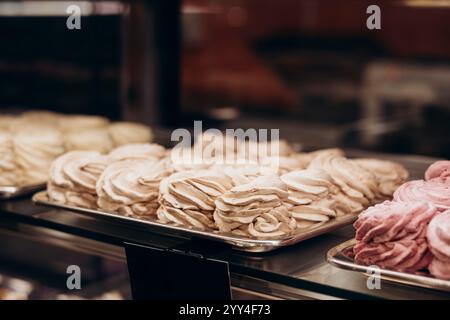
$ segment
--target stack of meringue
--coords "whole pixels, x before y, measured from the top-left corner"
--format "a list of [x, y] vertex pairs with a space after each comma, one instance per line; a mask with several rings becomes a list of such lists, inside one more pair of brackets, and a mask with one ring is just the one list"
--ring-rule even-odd
[[219, 171], [211, 170], [190, 170], [175, 173], [163, 180], [160, 185], [160, 196], [159, 200], [160, 206], [158, 210], [158, 217], [161, 222], [166, 223], [171, 222], [179, 225], [192, 226], [201, 229], [214, 229], [215, 225], [213, 215], [215, 208], [215, 200], [233, 187], [233, 182], [231, 178]]
[[416, 180], [407, 182], [397, 188], [394, 194], [394, 200], [369, 208], [361, 214], [355, 224], [357, 244], [354, 246], [355, 262], [366, 265], [376, 265], [383, 268], [409, 272], [415, 272], [427, 269], [434, 277], [450, 280], [450, 161], [438, 161], [430, 166], [425, 173], [425, 180]]
[[266, 176], [261, 176], [248, 183], [236, 186], [219, 197], [215, 202], [216, 209], [214, 213], [214, 221], [221, 232], [230, 232], [242, 236], [248, 236], [256, 238], [280, 238], [293, 232], [296, 228], [297, 224], [286, 203], [288, 196], [287, 186], [281, 180], [277, 175], [268, 175]]
[[132, 143], [143, 143], [150, 142], [152, 138], [152, 133], [149, 127], [136, 123], [124, 122], [110, 123], [108, 119], [98, 116], [76, 115], [64, 115], [46, 111], [32, 111], [23, 113], [19, 116], [5, 115], [0, 115], [0, 154], [2, 158], [0, 162], [0, 186], [18, 186], [42, 183], [48, 180], [48, 172], [52, 161], [57, 157], [65, 152], [75, 150], [96, 151], [104, 154], [119, 146]]
[[50, 176], [47, 186], [48, 195], [50, 200], [58, 203], [93, 209], [100, 209], [125, 215], [150, 215], [155, 213], [157, 208], [157, 199], [159, 192], [159, 183], [163, 177], [168, 176], [172, 171], [168, 162], [161, 160], [162, 156], [166, 152], [163, 147], [155, 144], [132, 144], [116, 148], [107, 155], [94, 151], [71, 151], [57, 158], [52, 164], [50, 170]]

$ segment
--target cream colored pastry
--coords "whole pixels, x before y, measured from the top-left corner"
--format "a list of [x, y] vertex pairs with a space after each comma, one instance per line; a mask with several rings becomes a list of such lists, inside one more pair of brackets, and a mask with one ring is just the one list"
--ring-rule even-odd
[[363, 168], [372, 173], [373, 173], [376, 179], [378, 186], [379, 193], [378, 200], [384, 200], [392, 197], [393, 194], [396, 189], [405, 182], [408, 177], [408, 173], [406, 169], [401, 165], [390, 161], [374, 159], [355, 159], [353, 161]]
[[93, 209], [97, 207], [96, 183], [102, 173], [108, 164], [108, 158], [95, 151], [71, 151], [59, 157], [52, 163], [50, 171], [50, 178], [47, 185], [47, 189], [50, 200], [60, 203], [89, 208]]
[[246, 184], [236, 186], [229, 191], [222, 195], [215, 201], [216, 209], [214, 213], [214, 221], [221, 232], [231, 232], [238, 235], [255, 237], [256, 238], [277, 238], [288, 234], [295, 230], [296, 226], [296, 220], [292, 218], [285, 202], [288, 198], [288, 190], [286, 185], [281, 181], [277, 175], [268, 175], [266, 176], [261, 176]]
[[212, 161], [211, 164], [220, 164], [224, 163], [227, 155], [231, 155], [234, 160], [234, 155], [237, 151], [238, 147], [238, 141], [233, 135], [219, 134], [215, 134], [206, 132], [196, 137], [197, 138], [194, 145], [192, 149], [196, 154], [196, 156], [205, 159], [205, 161]]
[[238, 158], [247, 160], [251, 162], [258, 162], [262, 161], [266, 158], [273, 157], [288, 157], [295, 153], [294, 151], [287, 141], [283, 140], [277, 140], [275, 141], [262, 142], [254, 141], [240, 141], [238, 145], [238, 151], [237, 149]]
[[170, 174], [170, 169], [167, 167], [165, 162], [159, 161], [153, 158], [148, 159], [138, 158], [133, 159], [128, 159], [114, 162], [108, 165], [100, 177], [96, 186], [98, 198], [98, 207], [103, 210], [109, 212], [116, 212], [119, 214], [129, 216], [147, 216], [154, 215], [158, 207], [157, 199], [159, 192], [160, 181]]
[[23, 179], [25, 184], [41, 183], [47, 181], [51, 164], [54, 159], [64, 152], [64, 147], [62, 138], [58, 132], [53, 130], [40, 130], [36, 132], [24, 132], [15, 134], [13, 138], [14, 151], [15, 151], [17, 163], [23, 171], [24, 176]]
[[15, 156], [12, 137], [10, 133], [6, 132], [0, 131], [0, 186], [13, 186], [21, 184], [21, 173], [16, 161]]
[[154, 159], [158, 160], [164, 158], [167, 153], [166, 149], [162, 146], [157, 144], [143, 143], [138, 143], [134, 144], [130, 144], [118, 147], [114, 149], [110, 152], [108, 156], [112, 161], [116, 161], [134, 158], [139, 158]]
[[27, 122], [31, 124], [46, 125], [51, 126], [55, 126], [59, 123], [58, 122], [61, 117], [61, 115], [54, 112], [43, 110], [38, 110], [34, 111], [29, 111], [25, 112], [20, 115], [20, 120], [24, 121], [23, 122], [23, 123]]
[[92, 151], [97, 151], [101, 153], [107, 153], [113, 148], [113, 144], [106, 128], [95, 128], [93, 129], [82, 129], [75, 131], [69, 132], [65, 134], [65, 146], [67, 151], [77, 150]]
[[17, 118], [18, 117], [10, 115], [4, 114], [6, 115], [0, 115], [0, 130], [5, 131], [7, 131], [11, 129], [11, 127], [14, 127], [14, 123], [16, 122]]
[[206, 160], [202, 158], [201, 153], [195, 152], [195, 148], [188, 148], [176, 147], [167, 152], [169, 153], [168, 157], [170, 161], [171, 165], [174, 170], [178, 172], [194, 170], [205, 170], [211, 168], [212, 164], [211, 158]]
[[265, 158], [260, 160], [260, 164], [268, 168], [272, 169], [272, 173], [284, 174], [293, 171], [305, 169], [307, 165], [305, 163], [301, 157], [297, 153], [289, 156], [281, 156], [277, 157], [273, 156]]
[[232, 179], [228, 176], [218, 171], [212, 170], [193, 170], [189, 171], [177, 172], [166, 178], [161, 182], [160, 189], [158, 217], [161, 222], [195, 227], [201, 229], [210, 229], [215, 228], [213, 217], [213, 213], [215, 209], [215, 205], [214, 201], [220, 196], [233, 187]]
[[333, 180], [325, 171], [316, 169], [310, 169], [308, 170], [294, 171], [283, 175], [279, 178], [288, 186], [289, 196], [287, 201], [293, 205], [290, 209], [291, 214], [297, 221], [298, 227], [308, 227], [315, 224], [325, 222], [337, 216], [337, 210], [336, 201], [334, 196], [337, 192], [337, 187], [333, 184]]
[[114, 145], [119, 146], [135, 143], [147, 143], [152, 141], [153, 137], [152, 131], [149, 127], [142, 124], [130, 122], [117, 122], [110, 125], [108, 129]]
[[100, 116], [80, 115], [61, 115], [58, 120], [58, 124], [60, 129], [64, 132], [69, 132], [74, 131], [79, 132], [82, 130], [100, 128], [105, 128], [109, 124], [109, 120], [105, 118]]
[[372, 173], [362, 168], [353, 161], [333, 153], [321, 153], [312, 160], [308, 168], [309, 169], [321, 169], [327, 172], [333, 180], [334, 184], [338, 186], [343, 194], [336, 198], [339, 202], [344, 203], [349, 207], [351, 212], [357, 212], [361, 210], [375, 199], [378, 192], [378, 186], [376, 178]]

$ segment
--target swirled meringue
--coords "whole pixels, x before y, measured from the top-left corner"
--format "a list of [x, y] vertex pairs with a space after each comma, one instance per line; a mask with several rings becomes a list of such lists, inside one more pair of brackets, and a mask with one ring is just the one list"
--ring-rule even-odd
[[99, 153], [92, 151], [71, 151], [59, 157], [52, 163], [50, 171], [50, 178], [47, 185], [47, 189], [50, 200], [61, 203], [95, 209], [97, 199], [96, 190], [96, 183], [108, 162], [107, 158]]
[[66, 150], [70, 151], [75, 150], [93, 151], [97, 151], [104, 154], [109, 152], [113, 148], [113, 144], [106, 128], [95, 128], [91, 129], [86, 129], [78, 131], [73, 131], [65, 134], [65, 144]]
[[325, 222], [337, 216], [336, 209], [336, 202], [333, 197], [337, 188], [333, 185], [331, 177], [324, 171], [311, 169], [311, 170], [294, 171], [283, 175], [279, 178], [287, 185], [289, 194], [287, 201], [294, 206], [290, 209], [291, 214], [297, 221], [298, 227], [307, 227], [314, 224]]
[[340, 188], [342, 192], [348, 199], [352, 207], [352, 211], [356, 212], [360, 210], [365, 206], [375, 199], [378, 191], [378, 187], [375, 176], [370, 172], [362, 168], [352, 161], [341, 156], [336, 156], [334, 152], [332, 153], [329, 152], [325, 153], [321, 153], [313, 159], [307, 169], [320, 169], [324, 170], [332, 177], [334, 184]]
[[164, 147], [157, 144], [143, 143], [137, 143], [135, 144], [130, 144], [118, 147], [112, 150], [108, 155], [111, 161], [116, 161], [135, 158], [141, 158], [159, 160], [166, 156], [166, 150]]
[[157, 214], [160, 221], [164, 223], [174, 223], [180, 225], [192, 226], [201, 229], [208, 229], [215, 228], [213, 217], [213, 213], [215, 209], [215, 199], [233, 187], [232, 179], [228, 176], [218, 171], [212, 170], [191, 170], [175, 173], [161, 181], [159, 201], [160, 207]]
[[404, 239], [398, 241], [378, 243], [372, 243], [360, 242], [354, 246], [355, 261], [360, 264], [367, 265], [375, 265], [381, 268], [396, 270], [401, 271], [414, 272], [426, 268], [429, 264], [432, 257], [428, 249], [426, 241], [423, 237], [416, 240]]
[[429, 247], [434, 256], [433, 259], [428, 268], [432, 275], [438, 278], [450, 280], [450, 209], [435, 216], [428, 226], [427, 237]]
[[109, 120], [105, 118], [100, 116], [82, 115], [60, 115], [58, 118], [58, 123], [59, 127], [63, 132], [67, 132], [84, 130], [101, 128], [105, 128], [109, 124]]
[[18, 164], [23, 170], [25, 183], [41, 183], [47, 180], [51, 164], [54, 159], [64, 152], [64, 149], [62, 137], [56, 131], [50, 130], [42, 130], [33, 133], [29, 132], [24, 132], [15, 134], [13, 140], [14, 148], [16, 155], [16, 160]]
[[13, 146], [12, 136], [7, 132], [0, 132], [0, 186], [12, 186], [20, 184], [20, 169], [16, 162]]
[[129, 122], [117, 122], [110, 125], [108, 129], [110, 135], [113, 143], [116, 146], [120, 146], [128, 144], [143, 143], [147, 143], [151, 141], [153, 137], [152, 131], [149, 127], [142, 124]]
[[396, 241], [406, 239], [414, 240], [425, 237], [428, 224], [431, 220], [439, 211], [433, 204], [424, 202], [408, 202], [386, 201], [378, 204], [367, 209], [359, 215], [358, 219], [354, 224], [356, 231], [356, 240], [368, 243], [378, 243]]
[[425, 180], [429, 180], [437, 178], [443, 178], [441, 179], [449, 178], [450, 176], [450, 161], [446, 160], [441, 160], [443, 161], [438, 161], [429, 166], [425, 173]]
[[405, 183], [396, 190], [394, 194], [394, 200], [399, 201], [427, 201], [432, 203], [440, 209], [445, 210], [450, 208], [450, 184], [448, 181], [439, 179], [433, 179], [428, 181], [420, 180], [416, 180], [410, 181]]
[[232, 232], [239, 235], [260, 238], [275, 238], [284, 236], [294, 231], [296, 227], [296, 221], [290, 214], [288, 207], [284, 202], [288, 199], [288, 193], [287, 186], [275, 175], [270, 175], [266, 176], [261, 176], [246, 184], [236, 186], [222, 195], [215, 201], [216, 209], [214, 213], [214, 220], [216, 224], [221, 232]]
[[100, 209], [109, 212], [115, 212], [122, 215], [130, 216], [134, 215], [141, 216], [147, 216], [155, 214], [158, 207], [157, 199], [159, 193], [160, 181], [165, 177], [169, 175], [170, 171], [164, 163], [153, 159], [128, 159], [114, 162], [108, 165], [103, 172], [97, 182], [96, 187], [98, 198], [97, 204]]
[[355, 159], [354, 162], [374, 175], [378, 184], [379, 196], [380, 199], [385, 199], [390, 198], [398, 187], [405, 182], [408, 177], [408, 173], [406, 169], [401, 165], [390, 161], [375, 159]]

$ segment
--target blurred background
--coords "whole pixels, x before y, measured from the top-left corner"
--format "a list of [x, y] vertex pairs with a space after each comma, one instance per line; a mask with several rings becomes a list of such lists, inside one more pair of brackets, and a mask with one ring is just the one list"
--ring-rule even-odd
[[[280, 128], [281, 137], [314, 148], [336, 146], [396, 153], [450, 157], [450, 1], [430, 0], [367, 1], [339, 0], [148, 0], [144, 1], [1, 1], [0, 7], [0, 107], [2, 112], [29, 109], [46, 109], [70, 113], [102, 114], [111, 118], [144, 122], [158, 128], [192, 127], [194, 120], [204, 120], [205, 126], [224, 128]], [[67, 6], [76, 3], [82, 8], [81, 30], [66, 29]], [[376, 3], [381, 9], [381, 30], [367, 30], [366, 25], [366, 7]]]

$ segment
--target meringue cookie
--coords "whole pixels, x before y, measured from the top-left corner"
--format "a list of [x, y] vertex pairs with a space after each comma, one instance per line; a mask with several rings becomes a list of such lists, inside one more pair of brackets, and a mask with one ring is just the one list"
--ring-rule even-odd
[[59, 127], [63, 132], [67, 132], [85, 130], [99, 128], [105, 128], [109, 124], [109, 120], [105, 118], [100, 116], [80, 115], [61, 115], [58, 119], [58, 123]]
[[65, 146], [68, 151], [76, 150], [93, 151], [97, 151], [101, 153], [106, 153], [110, 151], [113, 147], [113, 145], [109, 135], [107, 129], [103, 128], [95, 128], [93, 129], [87, 129], [78, 131], [74, 131], [70, 132], [65, 135]]
[[438, 161], [429, 166], [425, 173], [425, 180], [430, 180], [436, 178], [440, 178], [444, 179], [450, 177], [450, 161], [446, 160], [447, 161]]
[[287, 186], [275, 175], [269, 175], [259, 177], [246, 184], [236, 186], [222, 195], [215, 201], [216, 209], [214, 213], [214, 220], [216, 224], [221, 232], [232, 232], [239, 235], [245, 235], [260, 238], [277, 238], [292, 233], [296, 227], [296, 222], [289, 212], [288, 207], [284, 202], [288, 197], [288, 193]]
[[96, 191], [96, 184], [98, 179], [108, 163], [108, 159], [97, 152], [89, 151], [72, 151], [61, 156], [52, 163], [50, 171], [50, 178], [47, 187], [49, 198], [53, 201], [65, 204], [95, 209], [96, 207], [97, 198]]
[[215, 227], [212, 215], [215, 209], [215, 199], [233, 187], [233, 182], [228, 176], [218, 171], [210, 170], [191, 170], [189, 171], [177, 172], [162, 180], [160, 186], [160, 194], [159, 199], [160, 207], [157, 214], [160, 221], [166, 223], [174, 223], [180, 225], [192, 226], [201, 229], [210, 229]]
[[410, 181], [405, 183], [396, 190], [394, 194], [394, 200], [399, 201], [427, 201], [432, 203], [441, 210], [445, 210], [450, 208], [450, 185], [449, 181], [444, 180], [440, 179], [433, 179], [428, 181], [420, 180], [416, 180]]
[[21, 173], [19, 168], [16, 162], [15, 155], [13, 147], [13, 143], [11, 134], [7, 132], [0, 132], [0, 186], [12, 186], [20, 184], [20, 179]]
[[111, 161], [116, 161], [135, 158], [142, 158], [158, 160], [164, 158], [166, 155], [166, 150], [164, 147], [157, 144], [141, 143], [134, 144], [130, 144], [118, 147], [112, 150], [108, 155]]
[[367, 265], [375, 265], [381, 268], [391, 269], [399, 271], [414, 272], [426, 268], [429, 264], [432, 258], [432, 257], [427, 247], [426, 239], [421, 238], [416, 240], [404, 239], [398, 241], [378, 243], [372, 243], [360, 242], [354, 246], [355, 261], [360, 264]]
[[391, 197], [397, 188], [405, 182], [408, 177], [408, 173], [406, 169], [401, 165], [390, 161], [374, 159], [355, 159], [353, 161], [363, 168], [370, 172], [374, 174], [378, 185], [379, 193], [378, 199], [386, 199]]
[[135, 215], [140, 216], [145, 216], [154, 215], [158, 207], [157, 199], [161, 180], [170, 174], [170, 171], [164, 163], [153, 159], [147, 159], [137, 158], [135, 159], [128, 159], [114, 162], [107, 166], [101, 175], [97, 182], [96, 187], [98, 198], [98, 207], [108, 212], [116, 212], [122, 215], [131, 216]]
[[431, 220], [439, 211], [433, 204], [424, 202], [408, 202], [386, 201], [382, 203], [371, 207], [367, 209], [359, 215], [358, 219], [354, 224], [356, 231], [355, 239], [367, 243], [379, 243], [396, 241], [405, 239], [414, 240], [425, 237], [428, 224]]
[[62, 137], [55, 130], [41, 130], [38, 132], [26, 132], [15, 134], [13, 138], [13, 143], [18, 165], [22, 168], [24, 175], [24, 183], [41, 183], [47, 180], [51, 164], [54, 159], [64, 152], [64, 149]]
[[8, 131], [12, 128], [13, 128], [16, 121], [17, 121], [17, 117], [16, 117], [12, 115], [0, 115], [0, 130], [4, 131]]
[[435, 277], [443, 279], [450, 280], [450, 209], [435, 216], [428, 226], [427, 237], [429, 247], [434, 256], [429, 268], [430, 273]]
[[149, 127], [142, 124], [129, 122], [117, 122], [110, 125], [108, 129], [114, 145], [116, 146], [120, 146], [133, 143], [147, 143], [151, 141], [153, 137], [152, 131]]
[[341, 190], [344, 195], [348, 197], [349, 203], [353, 206], [351, 211], [358, 212], [375, 199], [378, 191], [378, 187], [375, 176], [370, 172], [362, 168], [352, 161], [341, 156], [337, 156], [332, 152], [321, 153], [313, 159], [307, 169], [323, 169], [332, 177], [333, 181]]
[[336, 209], [336, 202], [333, 198], [333, 194], [336, 193], [337, 188], [333, 185], [331, 177], [324, 171], [311, 169], [309, 170], [294, 171], [283, 175], [279, 178], [287, 185], [289, 194], [287, 201], [293, 205], [290, 211], [293, 217], [297, 219], [300, 228], [318, 223], [325, 222], [337, 216]]

